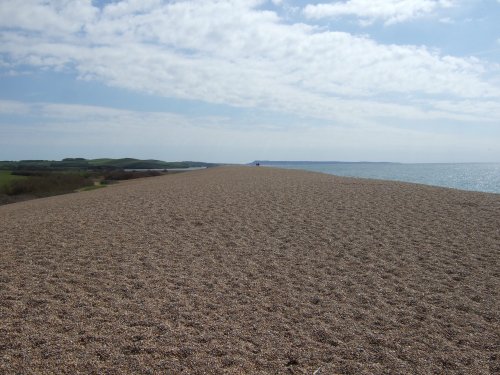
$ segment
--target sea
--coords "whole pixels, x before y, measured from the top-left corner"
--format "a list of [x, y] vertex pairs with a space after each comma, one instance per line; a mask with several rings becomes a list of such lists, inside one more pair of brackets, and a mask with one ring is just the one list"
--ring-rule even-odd
[[259, 161], [261, 166], [269, 166], [283, 168], [306, 170], [342, 176], [401, 181], [480, 192], [500, 193], [500, 163], [411, 163], [355, 162], [319, 162], [297, 161]]

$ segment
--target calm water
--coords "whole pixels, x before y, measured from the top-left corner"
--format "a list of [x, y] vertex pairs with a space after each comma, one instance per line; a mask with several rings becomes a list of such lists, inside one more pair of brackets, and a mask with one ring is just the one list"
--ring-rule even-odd
[[404, 164], [394, 163], [338, 163], [316, 162], [260, 162], [265, 166], [274, 166], [282, 168], [301, 169], [343, 176], [393, 180], [418, 183], [466, 190], [500, 193], [500, 163], [459, 163], [455, 164], [441, 163]]

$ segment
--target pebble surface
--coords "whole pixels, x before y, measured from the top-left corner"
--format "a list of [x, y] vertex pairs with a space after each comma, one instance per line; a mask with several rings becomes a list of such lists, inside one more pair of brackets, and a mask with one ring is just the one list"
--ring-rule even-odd
[[500, 277], [500, 196], [395, 182], [345, 178], [309, 172], [256, 167], [220, 167], [120, 183], [108, 188], [0, 206], [0, 373], [117, 374], [240, 374], [331, 374], [444, 373], [489, 374], [500, 373], [499, 295]]

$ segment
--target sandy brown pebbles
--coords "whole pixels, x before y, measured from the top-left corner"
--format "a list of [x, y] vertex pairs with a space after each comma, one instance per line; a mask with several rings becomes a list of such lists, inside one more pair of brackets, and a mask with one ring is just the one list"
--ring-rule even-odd
[[310, 374], [319, 369], [321, 374], [500, 374], [499, 314], [500, 195], [469, 192], [402, 183], [343, 178], [313, 173], [251, 167], [225, 167], [128, 182], [98, 190], [0, 206], [0, 373], [11, 374], [182, 374]]

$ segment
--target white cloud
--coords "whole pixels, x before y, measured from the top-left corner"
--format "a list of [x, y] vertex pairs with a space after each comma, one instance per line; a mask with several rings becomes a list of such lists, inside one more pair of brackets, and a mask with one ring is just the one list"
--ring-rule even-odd
[[47, 0], [43, 1], [31, 0], [23, 0], [22, 3], [16, 0], [3, 0], [0, 3], [0, 26], [7, 28], [16, 28], [35, 31], [40, 31], [47, 35], [51, 35], [64, 36], [65, 33], [74, 33], [79, 31], [88, 23], [94, 20], [98, 13], [98, 8], [94, 7], [91, 0]]
[[363, 24], [370, 24], [376, 21], [382, 21], [386, 24], [392, 24], [406, 21], [423, 16], [428, 15], [442, 8], [450, 8], [453, 4], [453, 0], [349, 0], [345, 1], [338, 1], [313, 5], [307, 5], [304, 9], [304, 14], [310, 18], [335, 18], [345, 16], [354, 16], [360, 18]]
[[[9, 27], [0, 33], [0, 52], [6, 56], [10, 65], [29, 65], [44, 69], [76, 71], [81, 79], [98, 80], [109, 85], [157, 95], [244, 107], [262, 108], [294, 114], [350, 123], [358, 123], [382, 116], [403, 119], [439, 119], [470, 120], [470, 114], [456, 106], [456, 111], [432, 106], [433, 98], [438, 97], [475, 102], [500, 98], [500, 88], [482, 77], [493, 69], [478, 60], [446, 56], [425, 47], [380, 44], [372, 39], [341, 32], [330, 32], [309, 25], [285, 23], [276, 13], [258, 8], [264, 1], [252, 0], [208, 1], [201, 0], [166, 3], [155, 0], [145, 1], [131, 0], [110, 4], [99, 10], [89, 1], [34, 1], [27, 2], [5, 1], [0, 4], [0, 24]], [[414, 1], [413, 11], [414, 15], [423, 13], [425, 1]], [[429, 9], [447, 5], [445, 1], [434, 2]], [[496, 120], [488, 113], [483, 113], [481, 119]], [[44, 17], [32, 17], [35, 11]]]

